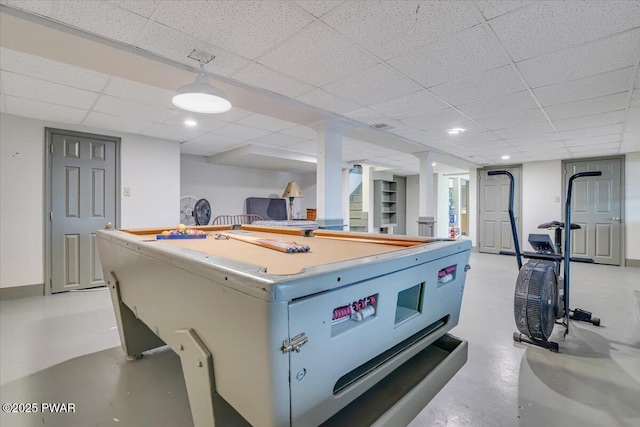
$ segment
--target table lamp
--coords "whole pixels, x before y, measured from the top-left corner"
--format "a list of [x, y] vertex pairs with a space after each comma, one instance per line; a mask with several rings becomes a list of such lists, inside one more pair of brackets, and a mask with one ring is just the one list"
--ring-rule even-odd
[[299, 186], [296, 182], [292, 181], [293, 182], [288, 182], [287, 186], [282, 196], [289, 199], [289, 221], [293, 220], [293, 204], [294, 198], [302, 198], [303, 196], [302, 192]]

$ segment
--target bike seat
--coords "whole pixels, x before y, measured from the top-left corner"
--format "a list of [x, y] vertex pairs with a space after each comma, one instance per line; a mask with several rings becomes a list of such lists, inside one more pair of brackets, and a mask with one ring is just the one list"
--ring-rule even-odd
[[[564, 229], [565, 227], [565, 222], [553, 221], [552, 222], [540, 224], [537, 229]], [[579, 225], [575, 223], [571, 223], [571, 230], [577, 229], [581, 229], [580, 225]]]

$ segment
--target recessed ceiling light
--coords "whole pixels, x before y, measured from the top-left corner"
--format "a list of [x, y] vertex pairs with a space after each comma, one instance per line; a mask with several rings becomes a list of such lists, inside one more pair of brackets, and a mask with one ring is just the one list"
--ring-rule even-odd
[[434, 161], [432, 164], [432, 167], [435, 167], [436, 165], [436, 164]]
[[510, 156], [508, 155], [504, 155], [500, 158], [503, 160], [507, 160], [510, 159]]
[[453, 128], [448, 130], [447, 129], [447, 133], [451, 135], [456, 135], [461, 133], [465, 131], [465, 129], [459, 128]]
[[184, 121], [184, 124], [191, 127], [198, 125], [196, 121], [191, 119], [188, 119]]

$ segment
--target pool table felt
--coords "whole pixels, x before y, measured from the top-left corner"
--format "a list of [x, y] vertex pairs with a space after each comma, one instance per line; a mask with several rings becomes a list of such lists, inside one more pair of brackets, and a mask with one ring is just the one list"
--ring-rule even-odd
[[[218, 232], [208, 232], [207, 239], [179, 240], [158, 240], [157, 244], [165, 244], [209, 254], [256, 266], [265, 268], [267, 273], [276, 275], [295, 274], [309, 267], [329, 264], [347, 260], [386, 253], [406, 248], [406, 246], [350, 241], [318, 237], [308, 237], [284, 234], [250, 231], [240, 231], [239, 236], [250, 236], [289, 242], [293, 242], [310, 247], [310, 252], [302, 253], [286, 253], [234, 239], [219, 240], [214, 237]], [[140, 236], [149, 239], [155, 239], [155, 235]], [[222, 231], [223, 234], [237, 233], [237, 231]]]

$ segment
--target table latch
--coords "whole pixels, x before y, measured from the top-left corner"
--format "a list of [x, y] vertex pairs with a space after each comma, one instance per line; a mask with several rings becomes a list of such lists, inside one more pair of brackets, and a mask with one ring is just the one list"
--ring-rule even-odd
[[301, 347], [308, 342], [308, 338], [304, 332], [293, 337], [290, 342], [288, 339], [283, 340], [283, 343], [281, 349], [284, 354], [294, 351], [299, 352]]

